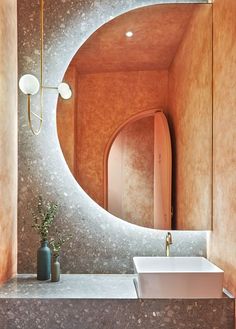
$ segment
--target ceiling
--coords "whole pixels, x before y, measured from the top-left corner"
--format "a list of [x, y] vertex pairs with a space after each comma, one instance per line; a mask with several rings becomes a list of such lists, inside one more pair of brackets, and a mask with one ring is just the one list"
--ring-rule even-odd
[[[137, 9], [126, 13], [108, 22], [91, 35], [89, 39], [82, 45], [73, 59], [71, 64], [77, 66], [79, 73], [92, 73], [122, 71], [163, 70], [161, 69], [168, 69], [175, 55], [196, 5], [191, 4], [173, 5], [155, 5]], [[130, 39], [124, 34], [128, 31], [132, 31], [133, 35]]]

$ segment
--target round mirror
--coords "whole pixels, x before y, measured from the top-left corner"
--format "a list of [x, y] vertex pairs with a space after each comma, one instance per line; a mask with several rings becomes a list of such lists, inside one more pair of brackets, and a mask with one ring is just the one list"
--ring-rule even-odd
[[[148, 6], [128, 12], [108, 22], [93, 33], [77, 52], [66, 71], [65, 78], [72, 88], [72, 98], [68, 101], [58, 100], [57, 119], [58, 136], [65, 159], [76, 180], [89, 196], [101, 206], [116, 216], [135, 224], [151, 228], [168, 229], [175, 228], [186, 229], [183, 219], [189, 213], [193, 198], [196, 198], [196, 208], [206, 219], [206, 225], [198, 229], [208, 229], [210, 219], [207, 208], [210, 204], [211, 176], [211, 77], [211, 26], [209, 22], [211, 7], [202, 5], [186, 4]], [[196, 229], [199, 221], [196, 215], [187, 217], [189, 222], [187, 229]], [[200, 195], [203, 185], [208, 196], [203, 201]], [[198, 35], [198, 25], [204, 28], [204, 35]], [[200, 114], [197, 118], [193, 116], [193, 112], [197, 107]], [[203, 60], [199, 64], [199, 51]], [[194, 72], [191, 72], [191, 65], [195, 65]], [[202, 149], [198, 146], [203, 140]], [[206, 116], [200, 116], [203, 110]], [[185, 181], [181, 181], [185, 172]], [[201, 177], [204, 169], [205, 178]], [[207, 128], [210, 135], [205, 134]], [[201, 208], [204, 202], [206, 207]]]

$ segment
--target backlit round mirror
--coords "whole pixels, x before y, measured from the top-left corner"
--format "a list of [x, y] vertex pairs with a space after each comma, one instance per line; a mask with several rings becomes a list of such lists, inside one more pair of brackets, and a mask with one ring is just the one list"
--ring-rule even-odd
[[58, 98], [57, 119], [58, 138], [66, 161], [75, 178], [88, 195], [101, 206], [116, 216], [135, 224], [151, 228], [168, 229], [209, 229], [211, 221], [211, 178], [212, 148], [212, 43], [211, 22], [212, 8], [208, 5], [180, 4], [148, 6], [128, 12], [108, 22], [91, 35], [78, 51], [71, 62], [65, 74], [65, 79], [72, 87], [72, 98], [66, 102]]

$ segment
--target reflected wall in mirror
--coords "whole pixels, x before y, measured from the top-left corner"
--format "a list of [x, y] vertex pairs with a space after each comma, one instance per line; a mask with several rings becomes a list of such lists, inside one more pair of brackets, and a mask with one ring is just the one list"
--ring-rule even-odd
[[[153, 159], [153, 163], [143, 164], [141, 158], [137, 158], [136, 167], [145, 167], [147, 177], [144, 179], [154, 182], [145, 191], [140, 180], [135, 178], [136, 172], [122, 173], [137, 182], [128, 191], [130, 203], [139, 210], [139, 219], [130, 211], [120, 217], [136, 224], [159, 228], [194, 230], [211, 230], [212, 180], [212, 4], [168, 4], [150, 6], [128, 12], [112, 20], [97, 30], [76, 53], [65, 75], [66, 80], [70, 82], [73, 92], [73, 98], [67, 103], [60, 99], [58, 103], [57, 120], [58, 136], [64, 156], [72, 173], [82, 187], [98, 204], [107, 209], [109, 202], [108, 190], [115, 187], [108, 184], [107, 156], [112, 139], [122, 127], [134, 117], [145, 112], [161, 110], [167, 120], [170, 132], [172, 153], [172, 179], [168, 188], [168, 183], [155, 185], [154, 170], [149, 170], [147, 166], [155, 168], [158, 158], [155, 161], [156, 146], [149, 144], [147, 148], [154, 150], [147, 156]], [[140, 148], [142, 153], [155, 125], [149, 128], [149, 136], [140, 136]], [[162, 211], [157, 201], [166, 202], [168, 211]], [[150, 125], [151, 115], [142, 125]], [[133, 33], [131, 38], [125, 34], [129, 31]], [[169, 214], [172, 205], [173, 217]], [[152, 211], [147, 205], [153, 204]], [[165, 226], [165, 219], [169, 224]], [[153, 194], [153, 198], [147, 195]], [[129, 200], [124, 196], [125, 201]], [[159, 215], [154, 214], [159, 211]]]
[[109, 141], [105, 152], [104, 163], [104, 206], [109, 212], [134, 224], [151, 228], [168, 229], [171, 227], [171, 179], [172, 167], [170, 134], [167, 120], [163, 112], [155, 110], [143, 112], [133, 116], [118, 129]]

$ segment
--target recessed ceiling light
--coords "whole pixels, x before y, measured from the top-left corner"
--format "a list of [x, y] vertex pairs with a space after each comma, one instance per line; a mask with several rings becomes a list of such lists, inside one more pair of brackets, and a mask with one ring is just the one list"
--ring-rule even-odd
[[133, 36], [133, 32], [131, 31], [127, 31], [125, 35], [130, 38], [131, 37]]

